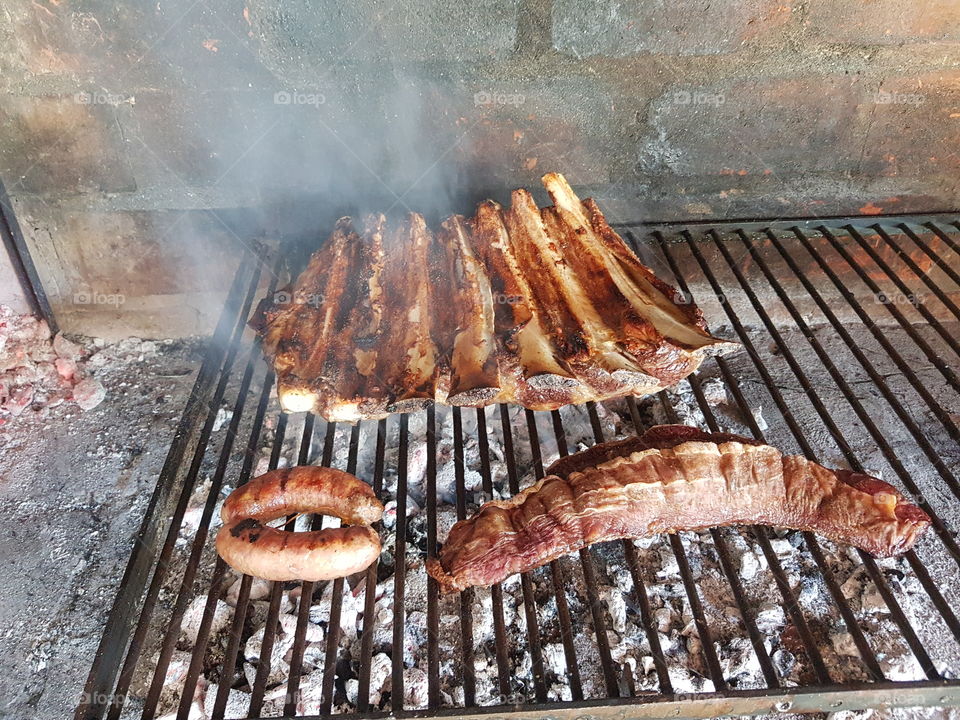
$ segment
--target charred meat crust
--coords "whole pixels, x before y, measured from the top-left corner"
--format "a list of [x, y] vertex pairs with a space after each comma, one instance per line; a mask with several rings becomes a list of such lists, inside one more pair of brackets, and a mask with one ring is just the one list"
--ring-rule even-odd
[[553, 463], [544, 479], [508, 500], [487, 502], [475, 515], [454, 525], [437, 558], [428, 558], [427, 569], [446, 593], [499, 582], [514, 573], [527, 571], [596, 542], [728, 525], [757, 524], [813, 531], [880, 556], [898, 555], [909, 550], [931, 522], [921, 508], [909, 503], [895, 488], [879, 479], [846, 470], [833, 471], [799, 456], [784, 456], [773, 447], [735, 435], [705, 432], [696, 428], [672, 425], [653, 428], [640, 437], [603, 444]]
[[286, 412], [312, 411], [331, 421], [353, 422], [421, 408], [431, 402], [480, 407], [499, 402], [513, 402], [534, 410], [551, 410], [567, 404], [649, 394], [674, 384], [698, 368], [704, 357], [736, 346], [708, 334], [701, 312], [643, 265], [607, 222], [593, 200], [581, 202], [561, 175], [550, 173], [542, 179], [556, 205], [539, 209], [528, 191], [516, 190], [507, 209], [489, 200], [480, 204], [473, 218], [449, 217], [434, 236], [419, 213], [389, 224], [383, 216], [367, 216], [361, 224], [342, 217], [328, 240], [289, 289], [260, 304], [250, 323], [263, 337], [263, 349], [274, 365], [281, 405]]

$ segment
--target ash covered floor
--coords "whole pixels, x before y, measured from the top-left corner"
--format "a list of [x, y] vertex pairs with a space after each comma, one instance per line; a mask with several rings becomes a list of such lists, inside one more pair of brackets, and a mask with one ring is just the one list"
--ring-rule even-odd
[[67, 718], [73, 715], [146, 506], [201, 361], [200, 344], [193, 341], [155, 342], [130, 339], [111, 345], [81, 339], [87, 372], [104, 386], [107, 394], [97, 407], [85, 411], [69, 400], [53, 407], [38, 402], [23, 409], [18, 416], [0, 415], [0, 518], [3, 527], [0, 558], [5, 580], [0, 609], [0, 653], [6, 659], [0, 678], [0, 717], [21, 720]]

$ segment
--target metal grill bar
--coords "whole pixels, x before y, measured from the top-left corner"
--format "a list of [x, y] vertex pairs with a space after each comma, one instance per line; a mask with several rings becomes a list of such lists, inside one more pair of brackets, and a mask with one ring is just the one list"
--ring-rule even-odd
[[[923, 271], [906, 251], [894, 241], [890, 234], [879, 223], [871, 226], [897, 256], [924, 283], [943, 305], [949, 309], [956, 319], [960, 320], [960, 309], [933, 280], [929, 277], [927, 272]], [[955, 283], [960, 284], [960, 275], [947, 264], [943, 260], [939, 255], [933, 252], [927, 243], [906, 224], [901, 224], [897, 226]]]
[[[799, 609], [799, 603], [779, 560], [771, 545], [769, 531], [765, 528], [755, 525], [751, 530], [761, 548], [773, 576], [790, 614], [819, 681], [824, 684], [829, 684], [831, 678], [821, 653], [815, 642], [805, 617]], [[756, 438], [766, 441], [748, 405], [724, 358], [718, 357], [716, 361], [726, 383], [726, 387], [734, 396], [748, 425]], [[692, 376], [689, 381], [699, 404], [702, 408], [704, 399], [698, 378]], [[674, 278], [684, 292], [689, 293], [689, 288], [681, 275], [675, 273]], [[712, 413], [706, 417], [711, 430], [717, 429], [716, 420]], [[676, 267], [671, 256], [667, 258], [673, 271]], [[751, 341], [749, 345], [752, 357], [756, 354]], [[769, 380], [768, 386], [775, 388], [772, 378], [764, 377]], [[826, 569], [826, 562], [817, 562], [821, 569]], [[835, 598], [840, 595], [838, 587]], [[878, 672], [878, 677], [882, 678], [882, 673]], [[762, 363], [758, 368], [763, 368]]]
[[[230, 718], [238, 687], [250, 690], [245, 716], [301, 713], [309, 674], [316, 718], [340, 712], [379, 717], [384, 706], [397, 717], [556, 716], [621, 714], [629, 704], [631, 715], [688, 717], [792, 709], [850, 709], [883, 702], [896, 705], [960, 701], [960, 681], [943, 679], [958, 670], [940, 656], [954, 650], [926, 645], [899, 592], [871, 555], [856, 555], [866, 581], [880, 596], [902, 651], [910, 651], [926, 681], [890, 683], [878, 658], [879, 639], [848, 602], [834, 571], [838, 556], [829, 556], [816, 536], [805, 531], [795, 554], [811, 559], [863, 666], [853, 672], [828, 665], [829, 646], [815, 630], [815, 612], [794, 588], [767, 528], [713, 529], [697, 538], [673, 536], [658, 545], [676, 557], [677, 591], [693, 619], [712, 692], [678, 695], [670, 672], [677, 660], [659, 642], [643, 552], [629, 540], [603, 550], [586, 550], [521, 576], [519, 591], [507, 583], [441, 600], [435, 581], [424, 579], [420, 557], [406, 551], [424, 525], [407, 521], [409, 491], [425, 495], [426, 551], [433, 555], [440, 541], [438, 479], [441, 450], [452, 464], [457, 518], [471, 514], [477, 496], [468, 492], [468, 473], [479, 473], [479, 499], [494, 498], [501, 463], [507, 492], [517, 494], [526, 476], [543, 477], [545, 461], [572, 451], [571, 418], [557, 410], [549, 414], [552, 432], [540, 433], [548, 414], [525, 411], [515, 418], [501, 405], [499, 430], [488, 426], [486, 410], [450, 409], [440, 430], [438, 409], [378, 422], [372, 484], [380, 498], [397, 502], [392, 580], [392, 630], [377, 635], [379, 562], [349, 583], [355, 595], [364, 592], [358, 649], [348, 652], [345, 639], [359, 628], [343, 626], [346, 581], [271, 585], [260, 653], [249, 689], [241, 653], [254, 608], [251, 577], [242, 578], [216, 669], [209, 667], [214, 617], [229, 585], [230, 570], [209, 551], [212, 514], [230, 466], [235, 435], [250, 424], [236, 485], [247, 481], [255, 464], [272, 400], [273, 373], [257, 364], [258, 347], [251, 342], [227, 434], [216, 443], [207, 429], [230, 385], [234, 359], [241, 355], [243, 325], [258, 282], [251, 271], [237, 282], [217, 331], [222, 342], [234, 330], [228, 348], [201, 371], [213, 400], [203, 422], [194, 408], [196, 446], [186, 447], [167, 472], [182, 475], [165, 540], [176, 542], [200, 466], [210, 454], [217, 461], [198, 529], [188, 541], [183, 576], [167, 577], [173, 546], [141, 555], [167, 559], [139, 571], [138, 598], [151, 578], [130, 644], [104, 637], [101, 656], [116, 658], [113, 669], [94, 664], [88, 689], [117, 674], [114, 690], [124, 696], [144, 672], [150, 681], [144, 705], [88, 703], [78, 708], [77, 719], [118, 718], [135, 709], [145, 719], [159, 715], [161, 691], [195, 584], [200, 583], [203, 612], [176, 707], [178, 718], [188, 718], [205, 672], [217, 682], [216, 695], [206, 698], [211, 718]], [[944, 504], [960, 496], [960, 484], [941, 450], [960, 437], [957, 424], [936, 394], [840, 278], [846, 267], [874, 294], [886, 280], [907, 295], [910, 272], [951, 315], [960, 319], [952, 293], [914, 259], [922, 252], [954, 283], [960, 276], [927, 242], [933, 237], [955, 253], [960, 249], [943, 222], [904, 220], [895, 227], [882, 220], [871, 227], [889, 253], [884, 258], [855, 222], [793, 225], [653, 230], [651, 248], [685, 294], [708, 286], [719, 298], [738, 289], [762, 328], [756, 330], [730, 301], [719, 304], [745, 350], [740, 358], [717, 358], [685, 382], [707, 429], [723, 431], [725, 423], [705, 394], [704, 378], [716, 374], [752, 436], [762, 441], [785, 429], [809, 459], [817, 455], [798, 406], [786, 399], [770, 369], [777, 362], [795, 379], [831, 441], [852, 469], [863, 469], [854, 438], [870, 436], [907, 492], [934, 518], [935, 532], [898, 566], [911, 574], [931, 608], [930, 621], [945, 626], [960, 648], [960, 622], [927, 561], [960, 555]], [[741, 580], [732, 550], [745, 540], [756, 543], [804, 655], [810, 686], [793, 688], [775, 664], [756, 616], [755, 586]], [[875, 388], [882, 403], [953, 496], [926, 496], [851, 385], [847, 366], [831, 355], [801, 304], [809, 300]], [[633, 666], [615, 660], [608, 625], [605, 564], [612, 551], [634, 586], [625, 592], [650, 652], [657, 691], [639, 690]], [[955, 357], [938, 352], [940, 342], [960, 357], [945, 320], [926, 307], [917, 310], [936, 338], [926, 339], [899, 309], [886, 305], [893, 322], [945, 380], [949, 392], [958, 391]], [[743, 689], [726, 677], [716, 641], [724, 635], [704, 599], [736, 606], [735, 629], [757, 661], [756, 689]], [[903, 397], [874, 354], [862, 348], [806, 267], [818, 268], [916, 393]], [[421, 652], [427, 691], [421, 708], [410, 706], [403, 658], [408, 620], [425, 609], [427, 643]], [[358, 471], [366, 423], [345, 429], [326, 422], [320, 464]], [[600, 412], [617, 413], [640, 434], [656, 406], [628, 398], [624, 410], [586, 406], [593, 443], [606, 440]], [[288, 673], [277, 686], [270, 660], [279, 641], [281, 607], [298, 593]], [[370, 665], [384, 637], [392, 641], [389, 689], [375, 707]], [[753, 380], [778, 411], [783, 426], [763, 431], [753, 414], [744, 383]], [[312, 606], [329, 610], [320, 669], [306, 658]], [[311, 463], [316, 419], [307, 414], [299, 440], [297, 463]], [[278, 413], [268, 467], [279, 467], [290, 417]], [[703, 597], [691, 564], [696, 560], [723, 584]], [[506, 614], [508, 599], [523, 606], [524, 634], [512, 635]], [[490, 602], [493, 632], [480, 636], [475, 613]], [[783, 324], [761, 297], [768, 287], [790, 320]], [[544, 651], [561, 649], [566, 669], [547, 670]], [[474, 668], [492, 655], [497, 671], [482, 684]], [[459, 621], [452, 644], [440, 615], [451, 608]], [[356, 708], [344, 706], [344, 683], [352, 676], [357, 691]], [[164, 614], [156, 597], [173, 582], [173, 609]], [[828, 260], [812, 246], [815, 231], [837, 256]], [[835, 385], [847, 405], [833, 407], [823, 398]], [[666, 391], [658, 399], [668, 420], [678, 418]], [[937, 425], [933, 434], [912, 410], [929, 410]], [[158, 636], [159, 660], [143, 655], [151, 636]], [[254, 417], [243, 419], [247, 396], [258, 397]], [[396, 492], [385, 497], [384, 479], [396, 472]], [[548, 703], [562, 685], [573, 701]], [[189, 448], [196, 451], [183, 474], [177, 468]], [[761, 357], [761, 342], [772, 342], [773, 360]], [[298, 523], [319, 529], [325, 520], [314, 516]], [[526, 655], [531, 681], [517, 672]], [[843, 418], [848, 407], [862, 431]], [[817, 378], [819, 370], [830, 376], [830, 389]], [[791, 277], [773, 271], [781, 260]], [[492, 687], [496, 707], [484, 707]], [[148, 515], [144, 528], [159, 521]]]
[[[921, 493], [898, 458], [891, 453], [884, 452], [885, 456], [895, 470], [907, 489], [913, 494], [913, 500], [933, 518], [935, 529], [951, 554], [956, 560], [960, 561], [960, 550], [954, 538], [954, 534], [947, 529]], [[851, 349], [857, 345], [848, 335], [843, 326], [829, 308], [818, 291], [812, 286], [776, 237], [772, 237], [773, 244], [833, 326]], [[826, 264], [821, 264], [827, 275], [844, 294], [845, 298], [864, 321], [865, 326], [874, 332], [873, 323], [853, 297]], [[805, 235], [798, 232], [798, 236], [808, 252], [820, 263], [820, 258], [812, 249]], [[879, 431], [870, 420], [868, 425], [874, 438], [878, 440], [882, 449], [886, 448], [886, 443], [882, 441]], [[900, 403], [891, 400], [891, 405], [896, 413]], [[943, 464], [936, 460], [933, 465], [938, 468]], [[879, 342], [879, 336], [883, 334], [879, 332], [875, 334]], [[892, 352], [899, 358], [899, 354], [891, 348]]]
[[[464, 692], [464, 704], [468, 707], [475, 705], [476, 690], [475, 661], [473, 641], [473, 620], [472, 609], [475, 597], [474, 588], [469, 588], [460, 593], [459, 600], [460, 610], [461, 650], [463, 662], [462, 677]], [[467, 516], [467, 504], [465, 482], [465, 468], [461, 409], [457, 407], [452, 410], [453, 424], [457, 520], [464, 520]]]
[[[225, 653], [221, 677], [211, 716], [213, 720], [223, 720], [230, 689], [237, 664], [236, 660], [241, 642], [241, 634], [246, 620], [252, 582], [251, 576], [244, 575], [239, 592], [233, 620], [230, 630], [228, 643]], [[278, 420], [267, 470], [273, 470], [277, 468], [286, 430], [288, 418], [287, 414], [280, 414]], [[264, 385], [264, 394], [268, 394], [274, 380], [272, 371]], [[249, 468], [246, 473], [241, 475], [241, 483], [249, 479]]]
[[[365, 581], [365, 597], [361, 644], [361, 652], [358, 691], [358, 709], [362, 714], [370, 711], [370, 676], [375, 618], [375, 593], [379, 560], [375, 560], [367, 570]], [[387, 424], [385, 419], [378, 422], [375, 464], [373, 482], [373, 490], [378, 497], [382, 497], [386, 446]], [[373, 525], [379, 532], [382, 528], [382, 522]]]
[[[864, 468], [852, 452], [809, 380], [775, 326], [725, 246], [711, 230], [714, 241], [749, 298], [751, 303], [809, 396], [839, 446], [855, 469], [863, 473]], [[933, 680], [939, 677], [929, 657], [873, 560], [867, 553], [859, 551], [860, 556], [883, 598], [895, 621], [927, 676]], [[790, 312], [824, 365], [840, 387], [848, 401], [864, 422], [870, 421], [868, 416], [835, 368], [831, 360], [799, 315]], [[687, 243], [706, 275], [713, 281], [713, 270], [707, 265], [700, 250], [690, 235], [686, 234]], [[817, 459], [805, 438], [797, 437], [810, 460]], [[781, 297], [789, 309], [794, 310], [788, 298]]]
[[408, 461], [408, 416], [404, 413], [400, 418], [400, 429], [398, 467], [398, 482], [396, 494], [395, 561], [393, 615], [393, 648], [398, 649], [399, 655], [399, 663], [395, 659], [392, 666], [391, 705], [394, 712], [403, 711], [404, 685], [403, 671], [404, 625], [405, 610], [404, 601], [406, 570], [407, 483]]
[[[267, 682], [272, 666], [273, 647], [275, 642], [283, 590], [282, 582], [274, 582], [271, 589], [269, 606], [256, 675], [252, 689], [249, 710], [250, 715], [259, 715], [263, 704]], [[312, 414], [306, 414], [298, 452], [298, 465], [308, 464], [313, 439], [315, 418]], [[321, 465], [328, 466], [332, 455], [332, 434], [329, 426]], [[286, 531], [294, 531], [296, 516], [289, 516], [284, 526]]]
[[[540, 632], [531, 577], [532, 573], [524, 573], [521, 577], [521, 582], [528, 641], [531, 654], [531, 665], [536, 701], [541, 704], [547, 701], [544, 663], [540, 639]], [[512, 496], [520, 492], [514, 445], [508, 407], [500, 404], [500, 415], [504, 441], [504, 452], [508, 473], [508, 486]]]
[[[576, 652], [573, 643], [573, 630], [565, 590], [567, 586], [562, 567], [558, 559], [549, 564], [562, 640], [565, 655], [567, 672], [572, 696], [575, 701], [583, 699], [583, 692]], [[545, 476], [541, 452], [541, 446], [534, 412], [526, 408], [525, 416], [530, 448], [533, 456], [534, 477], [537, 481]]]
[[[252, 302], [259, 278], [259, 270], [250, 274], [249, 284], [237, 317], [233, 324], [232, 337], [224, 358], [219, 381], [209, 401], [207, 417], [199, 434], [191, 462], [183, 483], [180, 496], [171, 518], [165, 540], [156, 561], [156, 565], [127, 654], [123, 667], [120, 672], [108, 715], [109, 720], [119, 717], [149, 624], [174, 546], [190, 495], [196, 482], [200, 466], [207, 448], [218, 408], [225, 391], [238, 351], [243, 332], [244, 320]], [[141, 539], [142, 547], [149, 547], [146, 540]]]
[[[586, 590], [607, 691], [609, 697], [615, 697], [619, 695], [619, 682], [614, 668], [604, 619], [599, 597], [596, 592], [597, 580], [592, 558], [589, 550], [583, 549], [578, 552], [584, 579], [584, 586]], [[560, 457], [564, 457], [569, 454], [566, 437], [563, 428], [562, 421], [559, 411], [555, 410], [551, 414], [558, 450]]]
[[[440, 641], [439, 622], [439, 588], [435, 580], [429, 576], [427, 589], [428, 661], [428, 704], [430, 708], [440, 707], [440, 694], [439, 645]], [[427, 526], [427, 554], [435, 558], [437, 551], [437, 458], [436, 409], [432, 404], [428, 409], [428, 423], [426, 436], [427, 448], [427, 475], [426, 496]]]
[[[960, 392], [960, 382], [955, 371], [944, 363], [940, 354], [935, 352], [925, 340], [919, 335], [896, 305], [888, 302], [884, 304], [887, 309], [921, 349], [927, 357], [940, 371], [951, 386]], [[853, 226], [848, 225], [844, 229], [860, 246], [877, 266], [884, 271], [899, 291], [908, 297], [912, 295], [911, 289], [890, 267]], [[850, 253], [838, 240], [837, 236], [827, 228], [821, 226], [820, 232], [872, 290], [878, 295], [882, 295], [882, 291], [873, 279], [864, 270], [862, 265], [853, 258]], [[921, 303], [914, 304], [917, 310], [955, 354], [960, 355], [960, 345], [954, 336], [947, 331], [930, 311]]]
[[[845, 622], [864, 661], [873, 671], [876, 679], [884, 679], [882, 671], [839, 587], [835, 582], [816, 541], [812, 534], [806, 533], [804, 537], [813, 554], [831, 594]], [[754, 344], [738, 318], [728, 307], [724, 307], [729, 319], [750, 358], [792, 432], [801, 444], [805, 443], [803, 432], [761, 359]], [[805, 646], [814, 648], [812, 657], [821, 681], [829, 676], [821, 655], [815, 648], [806, 621], [800, 612], [798, 603], [788, 603], [787, 607], [804, 640]], [[789, 590], [789, 583], [770, 544], [767, 533], [762, 530], [756, 534], [769, 565], [774, 571], [774, 575], [780, 591]], [[667, 246], [661, 233], [653, 234], [676, 280], [682, 283], [685, 293], [689, 290], [671, 253], [667, 251]], [[711, 286], [720, 296], [720, 287], [713, 276], [708, 276]]]
[[[494, 627], [499, 690], [503, 703], [507, 703], [509, 698], [513, 691], [510, 680], [509, 654], [506, 635], [506, 626], [503, 605], [503, 590], [499, 583], [491, 587], [492, 601], [492, 608], [494, 615]], [[486, 414], [483, 408], [477, 408], [476, 413], [480, 464], [484, 501], [493, 500], [493, 491], [486, 423]]]

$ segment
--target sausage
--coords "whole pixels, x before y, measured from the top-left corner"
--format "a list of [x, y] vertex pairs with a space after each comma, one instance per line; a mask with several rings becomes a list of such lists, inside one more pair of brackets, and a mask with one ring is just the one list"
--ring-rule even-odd
[[[221, 512], [223, 525], [216, 538], [217, 551], [228, 565], [240, 572], [272, 581], [300, 580], [317, 581], [343, 577], [365, 569], [380, 555], [380, 537], [369, 525], [382, 517], [383, 507], [369, 486], [351, 474], [331, 468], [302, 466], [268, 472], [233, 491], [224, 502]], [[289, 532], [266, 526], [269, 521], [301, 512], [306, 512], [336, 516], [349, 526], [306, 532]]]

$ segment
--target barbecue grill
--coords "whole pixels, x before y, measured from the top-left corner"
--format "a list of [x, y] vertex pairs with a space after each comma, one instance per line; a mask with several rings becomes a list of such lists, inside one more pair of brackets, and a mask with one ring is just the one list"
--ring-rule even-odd
[[[712, 359], [680, 386], [657, 396], [540, 413], [511, 407], [435, 409], [347, 426], [277, 410], [273, 375], [245, 323], [257, 298], [277, 288], [278, 276], [300, 270], [283, 262], [302, 254], [287, 246], [246, 259], [238, 272], [147, 510], [90, 672], [76, 719], [188, 716], [199, 695], [210, 718], [295, 716], [418, 717], [702, 717], [960, 703], [960, 621], [956, 615], [960, 449], [958, 309], [960, 225], [954, 215], [846, 219], [616, 226], [646, 263], [705, 309], [711, 327], [744, 344], [739, 353]], [[728, 528], [595, 546], [501, 585], [442, 598], [422, 567], [425, 554], [435, 554], [448, 519], [466, 517], [482, 500], [510, 495], [541, 475], [552, 459], [619, 434], [641, 433], [655, 421], [692, 421], [710, 430], [737, 431], [832, 465], [881, 475], [934, 518], [930, 532], [903, 559], [883, 562], [812, 535], [759, 528]], [[211, 525], [225, 490], [284, 462], [332, 465], [361, 475], [388, 506], [384, 554], [360, 580], [274, 584], [265, 591], [249, 577], [238, 579], [214, 552]], [[748, 659], [753, 673], [732, 672], [725, 648], [733, 643]], [[661, 629], [663, 607], [679, 609], [681, 633]], [[759, 569], [751, 576], [738, 558], [744, 546], [755, 549]], [[181, 636], [186, 616], [201, 608], [195, 639]], [[226, 432], [213, 432], [218, 412], [225, 403], [233, 410]], [[784, 614], [774, 629], [764, 616], [773, 604]], [[863, 586], [873, 605], [851, 591], [850, 577]], [[321, 527], [324, 517], [288, 522]], [[390, 666], [375, 668], [374, 656], [389, 656]], [[452, 491], [445, 491], [445, 470], [452, 465]], [[249, 642], [254, 624], [264, 628], [255, 645]], [[235, 608], [221, 621], [224, 600]]]

